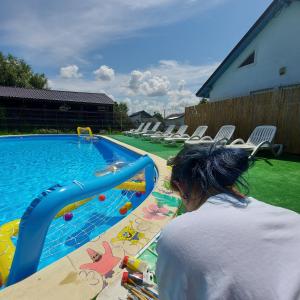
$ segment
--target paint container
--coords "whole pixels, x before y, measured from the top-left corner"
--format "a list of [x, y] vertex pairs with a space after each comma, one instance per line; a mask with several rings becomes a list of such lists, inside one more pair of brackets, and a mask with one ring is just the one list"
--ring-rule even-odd
[[143, 286], [152, 286], [155, 284], [149, 280], [143, 273], [137, 272], [134, 273], [124, 272], [122, 276], [122, 281], [121, 279], [122, 285], [127, 284], [132, 282], [138, 285]]
[[140, 260], [133, 257], [127, 256], [126, 255], [123, 259], [121, 266], [121, 268], [125, 268], [125, 267], [132, 271], [136, 272], [140, 272], [142, 273], [147, 272], [148, 268], [148, 265], [144, 262]]

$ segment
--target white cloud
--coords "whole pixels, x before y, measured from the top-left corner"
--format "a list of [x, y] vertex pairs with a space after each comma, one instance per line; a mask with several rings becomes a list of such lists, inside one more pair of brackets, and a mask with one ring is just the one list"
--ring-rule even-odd
[[164, 76], [154, 75], [149, 71], [142, 72], [137, 70], [133, 70], [131, 74], [128, 85], [130, 95], [140, 93], [146, 96], [153, 97], [166, 95], [169, 89], [170, 85], [170, 83], [167, 77], [168, 76]]
[[178, 85], [178, 90], [180, 91], [184, 90], [185, 84], [186, 84], [185, 80], [181, 79], [183, 80], [179, 80]]
[[186, 0], [145, 0], [141, 1], [133, 0], [86, 0], [60, 1], [62, 0], [42, 1], [31, 0], [17, 1], [3, 0], [1, 4], [0, 16], [1, 44], [11, 48], [16, 47], [21, 50], [20, 56], [24, 57], [27, 61], [39, 60], [41, 65], [61, 65], [67, 62], [74, 63], [84, 62], [83, 58], [96, 50], [98, 51], [112, 42], [139, 34], [142, 30], [172, 23], [200, 13], [214, 7], [220, 3], [229, 0], [200, 0], [196, 1]]
[[98, 69], [93, 72], [95, 74], [96, 78], [97, 79], [105, 81], [112, 81], [114, 79], [115, 75], [114, 69], [111, 68], [105, 65], [100, 66]]
[[61, 78], [79, 78], [83, 76], [81, 75], [83, 74], [79, 73], [79, 67], [76, 65], [68, 65], [70, 66], [62, 67], [60, 69], [60, 74]]
[[50, 83], [52, 88], [57, 89], [93, 92], [105, 92], [117, 101], [125, 101], [128, 105], [131, 113], [143, 109], [151, 113], [166, 110], [166, 114], [185, 111], [183, 107], [198, 104], [199, 100], [194, 94], [215, 69], [219, 63], [215, 63], [208, 65], [193, 65], [186, 63], [182, 63], [172, 60], [165, 60], [160, 62], [156, 65], [144, 70], [135, 70], [127, 74], [116, 73], [113, 81], [93, 80], [89, 80], [85, 78], [74, 78], [70, 79], [56, 78], [50, 78]]
[[191, 106], [196, 104], [199, 102], [199, 98], [195, 96], [195, 94], [189, 90], [182, 88], [182, 86], [179, 86], [177, 90], [173, 90], [168, 92], [169, 100], [169, 105], [172, 110], [177, 111], [175, 110], [182, 111], [183, 111], [186, 106]]

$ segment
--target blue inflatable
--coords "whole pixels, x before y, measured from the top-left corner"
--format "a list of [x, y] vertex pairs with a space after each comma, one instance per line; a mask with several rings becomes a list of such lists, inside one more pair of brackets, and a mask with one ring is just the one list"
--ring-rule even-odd
[[38, 266], [46, 236], [51, 222], [57, 213], [65, 206], [82, 199], [88, 198], [111, 189], [132, 177], [141, 170], [145, 169], [146, 185], [146, 192], [149, 193], [153, 188], [155, 175], [154, 162], [146, 155], [145, 155], [132, 164], [121, 169], [118, 172], [93, 179], [82, 183], [78, 182], [74, 182], [70, 185], [65, 187], [58, 185], [50, 188], [44, 192], [38, 197], [34, 199], [23, 215], [20, 222], [18, 239], [15, 253], [7, 284], [10, 285], [19, 282], [37, 271]]

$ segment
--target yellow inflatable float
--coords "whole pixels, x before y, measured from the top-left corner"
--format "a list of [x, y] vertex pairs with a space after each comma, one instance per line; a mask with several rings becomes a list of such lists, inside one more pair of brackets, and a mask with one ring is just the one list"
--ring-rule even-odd
[[[8, 222], [0, 227], [0, 287], [6, 283], [15, 252], [15, 246], [12, 241], [12, 238], [17, 236], [19, 232], [20, 219], [19, 219]], [[69, 205], [65, 206], [55, 217], [56, 218], [60, 217], [64, 215], [68, 212], [72, 211], [83, 205], [93, 199], [93, 197], [78, 201]]]
[[86, 140], [89, 141], [93, 139], [94, 137], [92, 131], [90, 127], [77, 127], [77, 133], [78, 137], [82, 137]]
[[15, 247], [12, 241], [12, 237], [18, 236], [20, 219], [19, 219], [7, 223], [1, 226], [0, 229], [0, 287], [4, 284], [5, 284], [8, 277], [11, 265], [13, 260], [15, 249]]

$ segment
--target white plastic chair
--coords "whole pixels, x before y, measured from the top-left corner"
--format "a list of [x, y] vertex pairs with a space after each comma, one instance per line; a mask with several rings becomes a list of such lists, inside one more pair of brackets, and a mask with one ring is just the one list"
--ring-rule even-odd
[[139, 136], [143, 138], [148, 137], [146, 136], [152, 135], [157, 133], [160, 125], [161, 125], [161, 122], [156, 122], [153, 127], [153, 128], [149, 130], [145, 133], [140, 133], [140, 135]]
[[157, 132], [156, 134], [145, 137], [147, 138], [145, 139], [154, 140], [161, 138], [167, 137], [171, 135], [175, 127], [175, 125], [169, 125], [165, 131], [163, 132]]
[[131, 129], [128, 131], [124, 131], [123, 133], [124, 135], [128, 135], [135, 132], [140, 132], [144, 126], [145, 123], [141, 123], [137, 129]]
[[147, 130], [148, 132], [150, 125], [151, 127], [152, 122], [147, 122], [143, 129], [139, 132], [133, 133], [132, 132], [131, 136], [136, 137], [138, 137], [140, 134], [147, 133]]
[[156, 142], [165, 141], [163, 140], [167, 137], [181, 137], [186, 131], [188, 127], [187, 125], [181, 125], [177, 131], [177, 132], [173, 134], [171, 133], [167, 135], [162, 136], [158, 136], [151, 139], [154, 141], [158, 141]]
[[235, 126], [233, 125], [225, 125], [221, 127], [214, 138], [210, 137], [211, 136], [206, 136], [199, 139], [192, 139], [185, 142], [185, 145], [208, 145], [216, 143], [223, 144], [223, 145], [228, 143], [228, 142], [231, 138], [235, 130]]
[[[225, 147], [232, 148], [239, 148], [251, 152], [249, 158], [254, 157], [257, 152], [261, 149], [270, 149], [274, 155], [274, 156], [278, 156], [282, 153], [283, 149], [283, 144], [272, 144], [277, 130], [277, 126], [267, 125], [262, 126], [257, 126], [253, 131], [246, 142], [242, 139], [236, 139], [230, 144]], [[274, 148], [279, 148], [276, 152]]]
[[184, 142], [188, 140], [200, 140], [201, 138], [204, 134], [208, 127], [209, 126], [198, 126], [197, 128], [191, 136], [187, 134], [184, 134], [180, 136], [175, 136], [164, 138], [165, 143], [174, 144], [177, 142]]

